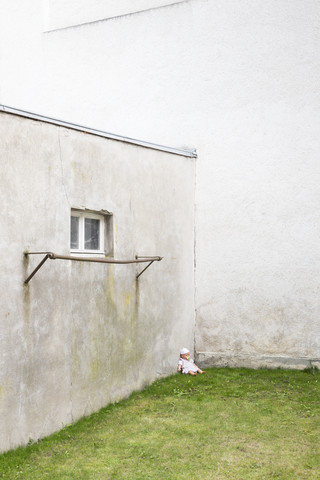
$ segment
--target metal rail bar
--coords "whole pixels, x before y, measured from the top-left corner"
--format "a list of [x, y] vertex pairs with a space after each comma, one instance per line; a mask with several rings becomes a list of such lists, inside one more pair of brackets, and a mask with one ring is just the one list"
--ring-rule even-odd
[[25, 252], [24, 255], [28, 255], [45, 254], [45, 256], [24, 282], [26, 285], [33, 277], [46, 261], [48, 258], [52, 260], [56, 260], [57, 259], [74, 261], [87, 262], [97, 263], [112, 264], [124, 264], [149, 263], [149, 265], [143, 269], [140, 273], [136, 275], [136, 279], [155, 261], [161, 261], [163, 257], [158, 256], [152, 257], [137, 257], [132, 260], [118, 260], [110, 258], [97, 258], [83, 257], [69, 256], [56, 254], [52, 252]]

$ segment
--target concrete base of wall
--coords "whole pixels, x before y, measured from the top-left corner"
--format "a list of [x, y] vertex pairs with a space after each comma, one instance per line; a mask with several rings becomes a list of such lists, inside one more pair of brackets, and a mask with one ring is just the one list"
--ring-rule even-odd
[[244, 354], [233, 354], [217, 352], [198, 352], [195, 356], [196, 363], [202, 368], [206, 368], [215, 366], [220, 367], [244, 367], [257, 369], [258, 368], [268, 368], [303, 369], [313, 367], [320, 369], [320, 358], [295, 357], [281, 356], [254, 355]]

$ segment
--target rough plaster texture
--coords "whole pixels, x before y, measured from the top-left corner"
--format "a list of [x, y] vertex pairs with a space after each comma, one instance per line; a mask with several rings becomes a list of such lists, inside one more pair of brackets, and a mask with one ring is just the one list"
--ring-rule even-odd
[[[4, 113], [0, 113], [1, 195], [1, 232], [0, 239], [1, 267], [0, 288], [2, 292], [0, 342], [0, 450], [4, 450], [43, 436], [109, 403], [125, 397], [159, 377], [176, 371], [178, 352], [182, 345], [193, 345], [194, 305], [194, 186], [195, 160], [102, 138]], [[24, 256], [23, 251], [51, 251], [69, 256], [70, 228], [70, 208], [82, 206], [97, 211], [104, 209], [114, 214], [114, 250], [116, 259], [133, 259], [136, 255], [163, 256], [163, 261], [154, 263], [137, 281], [135, 275], [146, 265], [108, 265], [48, 260], [27, 285], [23, 282], [42, 257]]]
[[130, 136], [180, 147], [185, 146], [196, 147], [198, 152], [196, 196], [196, 349], [201, 360], [213, 363], [230, 362], [240, 364], [240, 357], [249, 365], [260, 365], [267, 355], [276, 366], [281, 358], [285, 366], [307, 365], [309, 360], [320, 357], [319, 306], [319, 275], [320, 245], [319, 186], [320, 111], [319, 98], [320, 0], [192, 0], [174, 5], [52, 33], [43, 33], [43, 4], [39, 1], [24, 1], [17, 7], [15, 2], [3, 0], [5, 6], [1, 29], [2, 69], [0, 84], [0, 99], [2, 103]]

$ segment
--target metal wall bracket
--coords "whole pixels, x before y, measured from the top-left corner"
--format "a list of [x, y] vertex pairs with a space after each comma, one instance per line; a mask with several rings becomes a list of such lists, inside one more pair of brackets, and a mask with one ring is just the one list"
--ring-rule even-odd
[[48, 259], [55, 260], [57, 259], [75, 261], [86, 262], [110, 264], [126, 264], [149, 263], [141, 272], [136, 275], [136, 278], [139, 278], [146, 269], [155, 261], [161, 261], [163, 257], [158, 256], [154, 257], [140, 257], [136, 256], [135, 260], [118, 260], [110, 258], [100, 258], [82, 257], [59, 255], [52, 252], [25, 252], [24, 255], [26, 256], [31, 255], [44, 254], [45, 256], [24, 282], [26, 284], [30, 283], [29, 282], [37, 272], [44, 264]]
[[142, 259], [141, 258], [150, 260], [150, 262], [140, 273], [136, 275], [136, 279], [138, 279], [151, 265], [154, 261], [158, 261], [162, 260], [163, 257], [158, 257], [161, 260], [157, 260], [157, 257], [140, 257], [137, 256], [135, 257], [138, 261], [138, 259]]

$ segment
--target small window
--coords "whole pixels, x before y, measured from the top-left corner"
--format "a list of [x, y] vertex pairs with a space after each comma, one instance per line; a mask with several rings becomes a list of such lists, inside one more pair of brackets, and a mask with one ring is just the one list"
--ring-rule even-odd
[[80, 253], [102, 255], [112, 255], [113, 251], [112, 230], [112, 216], [110, 213], [106, 214], [102, 214], [86, 210], [82, 211], [73, 209], [71, 212], [70, 235], [70, 249], [72, 253]]

